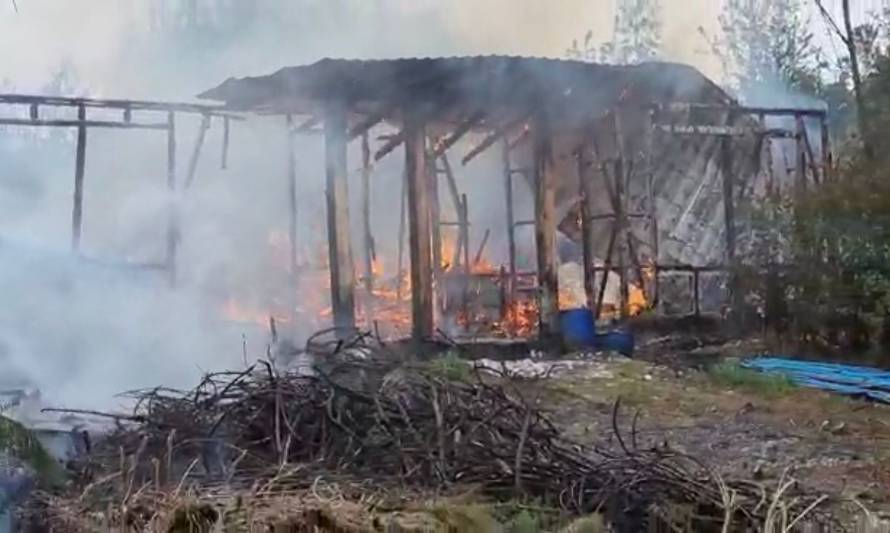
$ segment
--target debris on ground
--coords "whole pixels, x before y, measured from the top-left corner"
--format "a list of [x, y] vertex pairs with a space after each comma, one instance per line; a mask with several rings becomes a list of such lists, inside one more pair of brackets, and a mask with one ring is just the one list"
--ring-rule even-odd
[[[637, 414], [625, 421], [619, 400], [611, 407], [609, 436], [618, 446], [571, 441], [539, 405], [548, 375], [513, 372], [503, 365], [475, 365], [464, 373], [443, 373], [440, 365], [403, 361], [367, 335], [306, 349], [318, 356], [313, 372], [278, 370], [264, 360], [242, 371], [209, 374], [190, 392], [158, 388], [130, 393], [136, 404], [131, 414], [112, 414], [118, 427], [93, 445], [92, 451], [75, 465], [76, 477], [66, 491], [37, 493], [24, 513], [26, 518], [57, 530], [95, 530], [127, 524], [139, 530], [178, 531], [177, 522], [220, 525], [235, 513], [271, 526], [283, 521], [324, 531], [376, 531], [374, 509], [398, 509], [397, 501], [434, 494], [440, 497], [470, 492], [492, 502], [533, 501], [568, 517], [602, 514], [616, 531], [636, 531], [650, 523], [675, 524], [678, 509], [685, 509], [685, 520], [694, 527], [710, 528], [728, 521], [740, 528], [760, 528], [780, 520], [829, 521], [822, 508], [833, 500], [829, 495], [805, 492], [789, 475], [773, 486], [748, 478], [733, 479], [719, 475], [700, 459], [667, 445], [642, 445]], [[287, 499], [302, 499], [312, 504], [296, 505]]]

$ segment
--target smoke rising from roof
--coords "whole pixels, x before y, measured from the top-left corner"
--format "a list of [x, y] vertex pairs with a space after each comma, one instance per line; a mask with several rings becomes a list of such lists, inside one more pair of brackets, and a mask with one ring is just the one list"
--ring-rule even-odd
[[[235, 286], [274, 292], [286, 284], [267, 259], [269, 233], [286, 222], [284, 135], [281, 120], [257, 119], [233, 127], [229, 169], [219, 170], [220, 127], [209, 132], [196, 181], [183, 204], [182, 292], [169, 293], [155, 274], [86, 264], [67, 254], [73, 177], [73, 136], [68, 132], [38, 133], [22, 128], [0, 129], [0, 289], [7, 295], [0, 307], [0, 373], [37, 383], [52, 402], [76, 406], [106, 406], [112, 392], [160, 384], [185, 387], [202, 368], [234, 366], [242, 360], [241, 333], [248, 328], [222, 324], [214, 313]], [[0, 80], [3, 92], [46, 92], [64, 68], [69, 90], [94, 96], [184, 100], [230, 76], [265, 74], [283, 66], [308, 63], [324, 56], [365, 58], [489, 54], [561, 57], [573, 39], [592, 29], [597, 40], [610, 36], [614, 9], [610, 0], [376, 0], [255, 0], [195, 0], [195, 12], [182, 8], [190, 3], [168, 0], [18, 0], [18, 12], [7, 2], [0, 3]], [[84, 232], [84, 254], [109, 260], [158, 261], [163, 255], [165, 188], [164, 137], [155, 133], [90, 131], [87, 149]], [[307, 262], [324, 243], [322, 142], [316, 137], [297, 142], [300, 191], [301, 258]], [[666, 57], [708, 68], [709, 58], [699, 53], [695, 28], [714, 13], [712, 0], [688, 0], [682, 10], [664, 9]], [[396, 154], [375, 168], [375, 206], [375, 224], [396, 228], [398, 209], [392, 209], [392, 192], [398, 188], [401, 160]], [[182, 117], [176, 127], [179, 140], [178, 174], [182, 178], [199, 120]], [[471, 216], [482, 229], [499, 224], [503, 217], [470, 194]], [[264, 352], [265, 333], [249, 331], [249, 358]], [[501, 201], [498, 181], [484, 184]], [[350, 170], [357, 168], [357, 151], [350, 149]], [[493, 236], [490, 248], [501, 246]]]

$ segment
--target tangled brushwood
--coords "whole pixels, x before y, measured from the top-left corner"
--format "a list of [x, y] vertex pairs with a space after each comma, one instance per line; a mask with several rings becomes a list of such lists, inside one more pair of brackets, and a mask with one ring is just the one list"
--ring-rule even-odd
[[[90, 455], [77, 464], [77, 481], [67, 494], [40, 494], [27, 509], [59, 530], [83, 528], [84, 520], [93, 520], [92, 527], [129, 524], [136, 530], [155, 529], [162, 519], [168, 531], [189, 501], [189, 524], [222, 520], [224, 503], [238, 495], [262, 499], [315, 495], [337, 486], [337, 502], [383, 501], [392, 494], [454, 494], [471, 488], [489, 500], [532, 500], [572, 515], [601, 514], [624, 529], [635, 529], [652, 520], [667, 520], [668, 511], [683, 505], [695, 511], [696, 530], [709, 530], [728, 520], [739, 527], [759, 527], [776, 520], [816, 519], [824, 498], [809, 497], [790, 482], [775, 490], [750, 482], [724, 481], [697, 460], [667, 447], [639, 449], [634, 422], [622, 424], [617, 403], [612, 417], [618, 447], [586, 448], [565, 439], [537, 406], [536, 393], [549, 377], [525, 378], [469, 366], [458, 372], [436, 363], [405, 362], [366, 335], [349, 342], [309, 346], [319, 362], [312, 373], [278, 370], [264, 362], [244, 371], [209, 374], [192, 392], [158, 389], [133, 393], [138, 400], [133, 414], [122, 418], [116, 430], [95, 444]], [[354, 531], [372, 529], [369, 522]]]

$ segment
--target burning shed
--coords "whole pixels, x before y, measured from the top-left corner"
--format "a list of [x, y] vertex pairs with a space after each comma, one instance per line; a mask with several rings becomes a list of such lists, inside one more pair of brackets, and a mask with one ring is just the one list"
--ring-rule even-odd
[[[619, 278], [622, 314], [627, 312], [631, 284], [644, 291], [646, 306], [657, 304], [659, 274], [676, 269], [712, 269], [732, 266], [736, 247], [736, 204], [776, 183], [772, 172], [771, 139], [793, 139], [796, 147], [794, 182], [800, 187], [824, 177], [829, 152], [822, 111], [744, 108], [695, 68], [679, 64], [606, 65], [538, 58], [490, 56], [361, 61], [325, 59], [310, 65], [285, 68], [266, 76], [230, 79], [199, 97], [224, 102], [226, 110], [286, 115], [290, 135], [322, 127], [325, 138], [329, 248], [332, 301], [335, 325], [345, 329], [355, 326], [355, 277], [349, 230], [347, 171], [347, 143], [362, 139], [364, 192], [373, 165], [367, 131], [383, 122], [397, 129], [385, 137], [372, 157], [378, 161], [402, 145], [404, 151], [409, 237], [413, 334], [425, 338], [434, 332], [434, 302], [442, 297], [443, 279], [439, 180], [444, 177], [462, 229], [468, 228], [466, 197], [456, 189], [447, 153], [475, 137], [460, 160], [465, 165], [492, 147], [498, 147], [502, 161], [509, 261], [501, 270], [505, 308], [510, 308], [525, 288], [533, 293], [542, 337], [558, 331], [559, 293], [557, 231], [582, 245], [586, 304], [600, 312], [609, 277]], [[536, 272], [519, 272], [516, 261], [516, 228], [527, 225], [535, 227]], [[517, 220], [513, 207], [520, 181], [534, 197], [534, 220]], [[465, 294], [472, 269], [467, 233], [462, 231], [451, 269], [462, 263]], [[821, 120], [821, 160], [817, 160], [805, 123], [811, 116]], [[373, 249], [367, 213], [363, 213], [365, 232], [363, 262], [370, 273]], [[766, 116], [795, 116], [790, 128], [767, 128]], [[291, 156], [289, 195], [294, 200], [298, 186]], [[291, 217], [291, 250], [295, 248], [296, 218]]]

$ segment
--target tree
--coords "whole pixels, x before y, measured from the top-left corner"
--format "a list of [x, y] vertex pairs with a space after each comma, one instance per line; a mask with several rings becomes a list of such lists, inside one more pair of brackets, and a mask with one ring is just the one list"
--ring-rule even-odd
[[577, 40], [573, 40], [572, 45], [567, 51], [567, 56], [574, 59], [616, 64], [635, 64], [656, 59], [660, 56], [662, 22], [659, 0], [622, 0], [618, 3], [611, 39], [597, 46], [593, 40], [594, 36], [592, 31], [588, 31], [581, 47]]
[[711, 44], [729, 70], [728, 75], [732, 79], [743, 98], [757, 99], [782, 89], [798, 94], [815, 95], [822, 89], [821, 72], [825, 65], [821, 60], [819, 48], [815, 45], [808, 18], [804, 14], [799, 0], [728, 0], [724, 5], [719, 21], [723, 35], [721, 39], [711, 40]]

